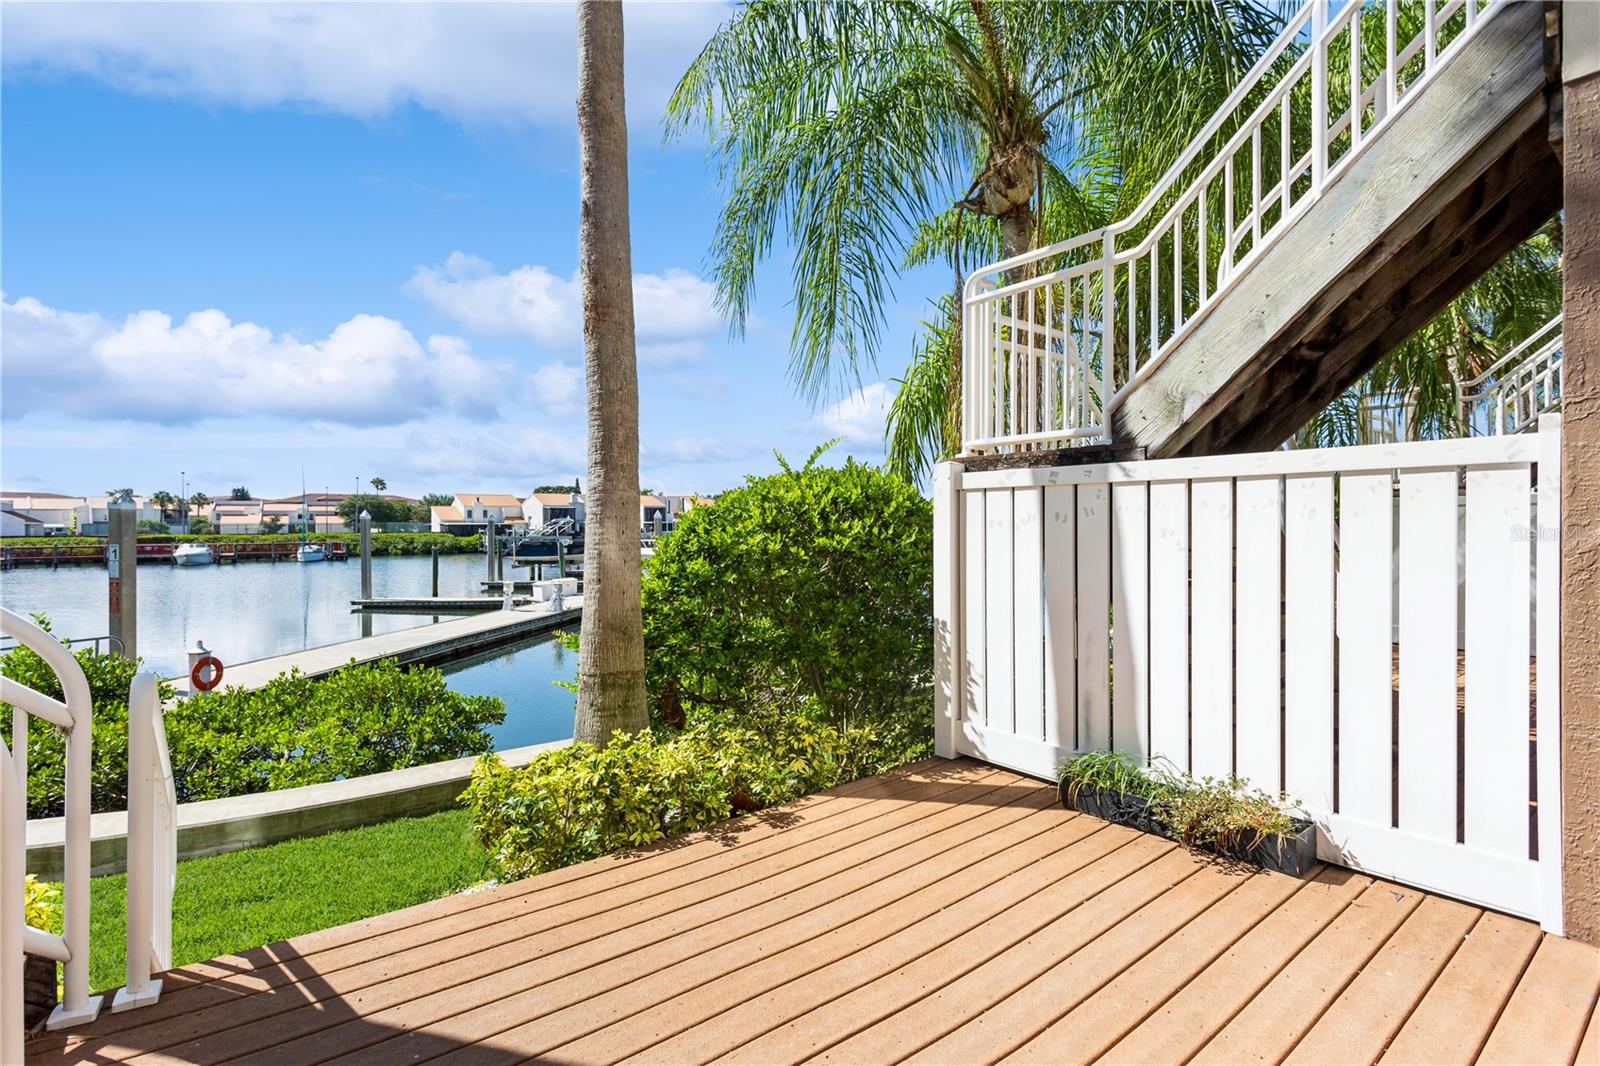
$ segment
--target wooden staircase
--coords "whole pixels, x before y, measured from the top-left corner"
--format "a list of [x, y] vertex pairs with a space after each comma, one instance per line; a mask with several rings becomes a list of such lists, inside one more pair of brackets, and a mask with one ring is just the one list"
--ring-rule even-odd
[[[1545, 4], [1524, 0], [1440, 4], [1435, 19], [1465, 18], [1465, 29], [1446, 51], [1431, 24], [1410, 45], [1433, 64], [1397, 93], [1408, 59], [1395, 43], [1396, 0], [1339, 5], [1313, 0], [1298, 18], [1314, 44], [1280, 37], [1279, 70], [1302, 48], [1303, 75], [1292, 71], [1273, 89], [1263, 80], [1242, 96], [1254, 109], [1244, 122], [1214, 120], [1147, 203], [1167, 212], [1159, 222], [1138, 218], [978, 273], [967, 288], [967, 453], [1033, 452], [1089, 444], [1161, 457], [1274, 449], [1561, 208], [1561, 161], [1550, 143]], [[1350, 20], [1379, 21], [1388, 7], [1388, 64], [1369, 76]], [[1351, 108], [1329, 94], [1329, 59], [1348, 70], [1344, 99], [1363, 91], [1355, 137], [1350, 132]], [[1307, 139], [1290, 130], [1307, 94], [1314, 98]], [[1234, 125], [1239, 131], [1218, 151], [1215, 143]]]

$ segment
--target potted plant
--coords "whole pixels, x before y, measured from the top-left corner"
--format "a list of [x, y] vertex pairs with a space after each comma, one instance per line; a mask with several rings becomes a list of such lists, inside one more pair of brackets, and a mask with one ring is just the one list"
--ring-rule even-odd
[[[30, 1032], [43, 1025], [58, 1001], [57, 962], [44, 957], [28, 954], [24, 956], [24, 1029]], [[60, 890], [30, 874], [25, 877], [24, 902], [25, 923], [49, 931], [59, 930], [61, 923]]]
[[1161, 815], [1169, 836], [1181, 843], [1299, 877], [1315, 865], [1315, 829], [1310, 821], [1290, 814], [1279, 800], [1249, 786], [1247, 781], [1233, 776], [1226, 779], [1205, 778], [1197, 782], [1186, 777], [1163, 801]]
[[1166, 789], [1167, 783], [1162, 779], [1146, 774], [1138, 763], [1126, 753], [1111, 751], [1096, 751], [1077, 757], [1063, 767], [1060, 778], [1059, 793], [1063, 805], [1106, 820], [1151, 832], [1165, 833], [1159, 822], [1156, 802]]
[[1125, 752], [1095, 751], [1075, 758], [1061, 768], [1059, 791], [1062, 805], [1118, 824], [1161, 835], [1199, 849], [1297, 876], [1309, 870], [1315, 863], [1315, 830], [1311, 823], [1288, 812], [1282, 797], [1273, 798], [1239, 778], [1195, 780], [1186, 774], [1158, 765], [1147, 768]]

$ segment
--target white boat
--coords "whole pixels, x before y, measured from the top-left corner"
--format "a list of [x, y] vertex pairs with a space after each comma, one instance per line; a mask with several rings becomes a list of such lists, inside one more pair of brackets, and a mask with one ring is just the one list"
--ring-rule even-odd
[[177, 546], [173, 553], [172, 558], [175, 565], [182, 566], [207, 565], [214, 561], [211, 549], [208, 545], [201, 543], [185, 543]]
[[322, 561], [326, 558], [324, 546], [320, 543], [308, 543], [303, 543], [297, 548], [296, 555], [297, 561], [304, 563]]
[[308, 525], [311, 521], [308, 508], [303, 478], [302, 491], [302, 505], [300, 515], [300, 543], [296, 552], [297, 561], [303, 563], [323, 561], [326, 557], [324, 544], [308, 541]]

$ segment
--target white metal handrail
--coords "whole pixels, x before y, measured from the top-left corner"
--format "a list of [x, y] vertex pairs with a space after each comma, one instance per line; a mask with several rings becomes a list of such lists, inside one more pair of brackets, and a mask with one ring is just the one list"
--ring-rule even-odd
[[[40, 656], [57, 676], [65, 699], [57, 701], [11, 678], [0, 678], [0, 700], [13, 706], [13, 737], [2, 767], [11, 783], [4, 784], [7, 852], [14, 853], [25, 837], [28, 717], [40, 717], [67, 733], [65, 768], [63, 934], [58, 935], [28, 926], [13, 913], [11, 895], [20, 897], [24, 872], [11, 854], [4, 863], [4, 905], [0, 907], [0, 922], [7, 926], [5, 942], [9, 952], [13, 935], [24, 951], [63, 962], [63, 998], [48, 1019], [48, 1029], [58, 1029], [93, 1021], [98, 1015], [102, 997], [89, 995], [90, 766], [92, 755], [92, 710], [88, 680], [70, 650], [39, 626], [12, 611], [0, 608], [0, 631]], [[8, 957], [0, 971], [0, 998], [6, 1005], [20, 1004], [23, 993], [18, 962]]]
[[1562, 316], [1558, 314], [1538, 330], [1508, 352], [1481, 374], [1456, 386], [1461, 423], [1473, 435], [1497, 435], [1522, 432], [1534, 426], [1540, 415], [1559, 410], [1562, 390], [1562, 365], [1564, 338], [1561, 328]]
[[[1138, 207], [1112, 225], [983, 268], [969, 277], [964, 289], [963, 446], [969, 452], [1104, 440], [1110, 413], [1164, 360], [1238, 278], [1343, 172], [1504, 0], [1308, 0]], [[1330, 77], [1329, 54], [1340, 58], [1344, 69]], [[1367, 47], [1366, 33], [1382, 37], [1382, 47]]]
[[144, 671], [134, 677], [129, 694], [129, 752], [127, 868], [126, 985], [114, 995], [111, 1010], [115, 1013], [154, 1003], [160, 995], [163, 981], [150, 979], [171, 965], [171, 907], [176, 873], [176, 794], [155, 676]]

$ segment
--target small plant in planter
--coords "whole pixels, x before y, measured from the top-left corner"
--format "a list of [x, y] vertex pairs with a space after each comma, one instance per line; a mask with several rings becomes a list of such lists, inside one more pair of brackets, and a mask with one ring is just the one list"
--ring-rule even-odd
[[1122, 752], [1096, 751], [1078, 757], [1061, 767], [1060, 794], [1063, 805], [1117, 823], [1168, 837], [1187, 845], [1296, 875], [1304, 873], [1315, 863], [1315, 834], [1310, 822], [1289, 815], [1281, 799], [1249, 787], [1247, 781], [1236, 777], [1198, 780], [1168, 766], [1143, 767], [1134, 757]]
[[[43, 1023], [59, 1000], [56, 961], [29, 953], [24, 958], [24, 1028], [30, 1032]], [[30, 874], [25, 877], [24, 898], [24, 921], [30, 926], [52, 932], [59, 931], [62, 919], [59, 889]]]
[[1145, 773], [1143, 767], [1129, 754], [1113, 751], [1096, 751], [1077, 757], [1062, 768], [1059, 789], [1063, 805], [1117, 823], [1165, 835], [1165, 828], [1159, 822], [1159, 804], [1171, 787], [1169, 780]]

